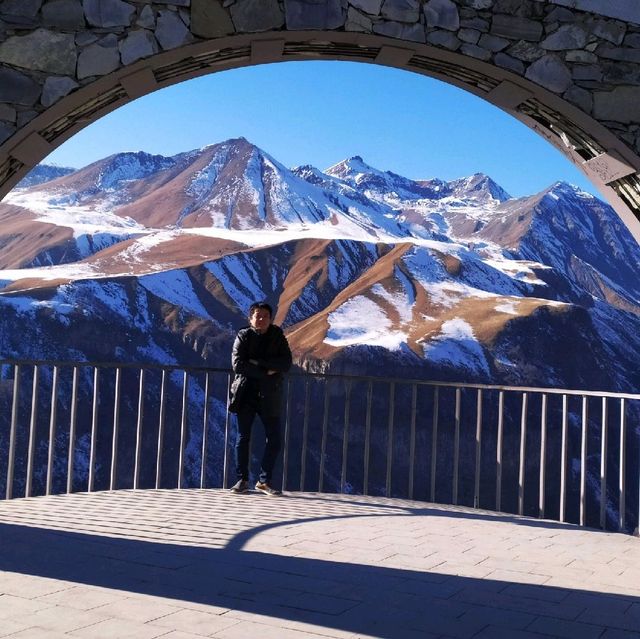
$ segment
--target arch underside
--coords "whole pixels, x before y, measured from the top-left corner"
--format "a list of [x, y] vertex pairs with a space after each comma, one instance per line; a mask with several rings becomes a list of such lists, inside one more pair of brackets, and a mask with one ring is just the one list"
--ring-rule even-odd
[[498, 67], [427, 45], [394, 40], [387, 37], [343, 32], [312, 32], [306, 31], [232, 36], [191, 45], [152, 56], [101, 78], [62, 99], [24, 127], [0, 148], [0, 196], [4, 196], [29, 170], [61, 144], [89, 124], [130, 101], [154, 91], [188, 79], [229, 69], [266, 63], [309, 60], [334, 60], [370, 63], [394, 67], [425, 75], [450, 83], [488, 101], [514, 116], [551, 143], [584, 172], [614, 208], [640, 243], [640, 159], [608, 129], [567, 102], [541, 87]]

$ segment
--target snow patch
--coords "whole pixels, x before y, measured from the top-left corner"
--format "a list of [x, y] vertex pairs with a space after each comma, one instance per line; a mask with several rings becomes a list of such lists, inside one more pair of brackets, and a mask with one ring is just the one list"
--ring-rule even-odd
[[377, 303], [364, 296], [355, 296], [328, 315], [329, 328], [324, 342], [331, 346], [340, 347], [359, 345], [381, 346], [389, 350], [399, 350], [407, 340], [407, 335], [401, 331], [393, 330], [391, 321]]

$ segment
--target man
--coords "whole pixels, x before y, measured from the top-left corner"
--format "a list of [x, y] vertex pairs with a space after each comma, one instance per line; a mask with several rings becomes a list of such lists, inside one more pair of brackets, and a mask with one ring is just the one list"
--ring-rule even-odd
[[264, 302], [255, 302], [249, 309], [249, 325], [238, 332], [233, 346], [232, 367], [236, 376], [234, 383], [241, 382], [240, 396], [232, 398], [237, 414], [236, 466], [237, 482], [230, 490], [235, 493], [247, 492], [249, 485], [249, 458], [251, 431], [255, 416], [259, 416], [264, 426], [266, 439], [259, 479], [255, 486], [256, 490], [271, 496], [281, 494], [271, 484], [272, 473], [280, 448], [280, 418], [282, 399], [283, 373], [291, 367], [292, 357], [288, 342], [281, 328], [272, 324], [272, 307]]

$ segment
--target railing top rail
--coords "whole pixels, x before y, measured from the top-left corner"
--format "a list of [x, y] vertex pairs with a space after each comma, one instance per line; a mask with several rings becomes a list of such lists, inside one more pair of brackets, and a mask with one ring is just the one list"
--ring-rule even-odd
[[[572, 396], [640, 400], [640, 393], [627, 393], [593, 390], [552, 388], [548, 387], [518, 386], [448, 381], [427, 380], [414, 378], [384, 377], [347, 374], [308, 372], [300, 369], [287, 374], [292, 377], [317, 377], [315, 378], [361, 381], [376, 383], [395, 383], [436, 387], [444, 387], [458, 389], [472, 389], [554, 395], [568, 395]], [[74, 367], [88, 367], [156, 370], [187, 371], [197, 373], [233, 373], [230, 368], [140, 362], [136, 363], [110, 362], [85, 362], [57, 360], [20, 360], [8, 359], [0, 359], [0, 366], [11, 365]]]

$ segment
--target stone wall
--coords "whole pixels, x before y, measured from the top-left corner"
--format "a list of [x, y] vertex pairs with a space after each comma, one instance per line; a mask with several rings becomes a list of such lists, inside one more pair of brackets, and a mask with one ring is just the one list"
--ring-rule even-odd
[[[640, 31], [640, 7], [636, 2], [609, 3], [593, 0], [555, 0], [551, 3], [531, 0], [221, 0], [177, 0], [149, 2], [111, 0], [3, 0], [0, 9], [0, 143], [35, 116], [72, 91], [119, 68], [155, 54], [201, 40], [233, 34], [283, 30], [340, 30], [370, 33], [432, 45], [503, 67], [557, 94], [614, 130], [637, 152], [640, 148]], [[592, 11], [597, 4], [603, 12], [618, 14], [623, 20], [567, 8], [572, 5]]]
[[306, 30], [380, 35], [403, 43], [422, 44], [500, 68], [521, 77], [563, 99], [604, 126], [634, 154], [631, 162], [638, 171], [640, 164], [640, 2], [623, 0], [613, 3], [603, 0], [158, 0], [151, 2], [130, 0], [3, 0], [0, 4], [0, 153], [11, 153], [13, 136], [39, 115], [75, 91], [140, 60], [197, 43], [233, 35]]

